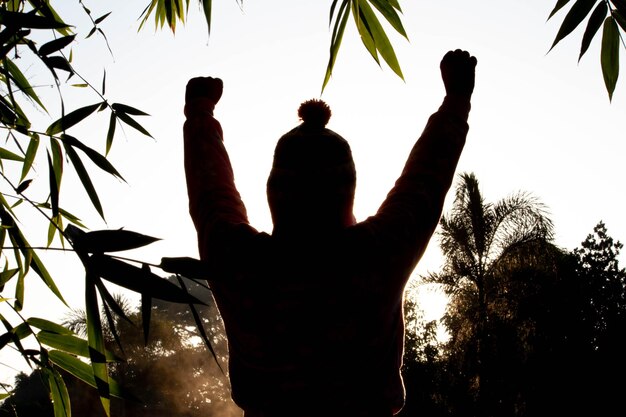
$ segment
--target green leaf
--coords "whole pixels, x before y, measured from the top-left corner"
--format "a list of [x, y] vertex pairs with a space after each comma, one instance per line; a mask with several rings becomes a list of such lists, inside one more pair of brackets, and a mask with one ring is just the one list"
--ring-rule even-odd
[[40, 58], [52, 71], [56, 78], [56, 74], [54, 71], [55, 68], [65, 71], [73, 75], [73, 70], [67, 59], [61, 56], [45, 56]]
[[597, 0], [577, 0], [565, 17], [554, 41], [550, 49], [553, 49], [556, 44], [572, 32], [583, 20], [591, 11]]
[[352, 5], [352, 15], [356, 25], [361, 38], [362, 43], [375, 61], [380, 65], [376, 45], [373, 37], [370, 31], [367, 20], [363, 20], [362, 11], [359, 6], [362, 2], [353, 2]]
[[579, 61], [588, 49], [592, 40], [601, 26], [605, 18], [608, 11], [608, 7], [604, 1], [600, 1], [590, 17], [585, 31], [583, 35], [579, 57]]
[[93, 113], [97, 110], [101, 103], [98, 103], [79, 108], [67, 114], [51, 124], [46, 131], [46, 135], [54, 135], [64, 131], [75, 125]]
[[111, 13], [112, 12], [109, 12], [101, 16], [94, 21], [95, 24], [99, 24], [100, 23], [108, 17]]
[[74, 41], [76, 35], [68, 35], [70, 36], [65, 36], [51, 41], [46, 43], [40, 47], [38, 52], [40, 56], [46, 56], [61, 50], [70, 44]]
[[117, 112], [120, 112], [133, 115], [146, 116], [150, 115], [149, 114], [142, 111], [133, 107], [119, 103], [115, 103], [110, 106]]
[[0, 159], [4, 159], [16, 161], [24, 161], [24, 158], [4, 148], [0, 147]]
[[103, 208], [96, 190], [79, 156], [71, 146], [65, 143], [65, 147], [66, 153], [75, 169], [79, 178], [91, 201], [94, 207], [100, 215], [102, 219], [105, 219]]
[[44, 367], [43, 370], [45, 376], [48, 381], [49, 387], [54, 413], [54, 417], [71, 417], [71, 409], [70, 400], [67, 388], [60, 374], [55, 369]]
[[[79, 337], [74, 334], [60, 334], [46, 331], [42, 331], [36, 334], [39, 342], [51, 348], [55, 349], [74, 355], [86, 358], [90, 357], [88, 341]], [[105, 353], [106, 360], [109, 362], [118, 362], [123, 360], [113, 353], [107, 350]]]
[[25, 94], [29, 97], [35, 102], [45, 111], [47, 111], [45, 107], [37, 95], [34, 89], [20, 70], [18, 66], [13, 63], [8, 57], [3, 58], [3, 63], [9, 74], [11, 78], [16, 84], [16, 85], [21, 92]]
[[16, 189], [16, 191], [18, 194], [22, 194], [28, 188], [32, 182], [32, 179], [30, 179], [20, 183]]
[[78, 148], [84, 152], [98, 167], [112, 175], [120, 179], [125, 181], [121, 175], [106, 158], [106, 157], [89, 147], [85, 145], [77, 139], [67, 134], [63, 134], [60, 138], [64, 143], [74, 147]]
[[322, 87], [322, 93], [330, 79], [342, 40], [349, 15], [350, 15], [349, 0], [344, 0], [338, 12], [331, 40], [330, 53], [329, 61], [327, 67], [325, 76]]
[[619, 43], [620, 39], [619, 30], [615, 21], [611, 16], [608, 16], [604, 22], [601, 51], [601, 65], [606, 88], [609, 95], [609, 99], [612, 100], [612, 96], [618, 79], [619, 71]]
[[204, 304], [201, 300], [187, 294], [177, 286], [155, 274], [124, 262], [105, 255], [96, 254], [89, 257], [89, 266], [91, 271], [96, 275], [101, 277], [106, 280], [130, 290], [148, 296], [166, 301], [181, 303], [189, 303]]
[[203, 11], [204, 13], [205, 19], [207, 23], [207, 27], [208, 33], [210, 36], [211, 26], [212, 5], [212, 0], [202, 0]]
[[50, 333], [54, 333], [62, 335], [73, 335], [73, 332], [67, 328], [61, 325], [45, 319], [35, 317], [31, 317], [25, 321], [31, 326]]
[[8, 269], [6, 265], [3, 270], [0, 273], [0, 288], [3, 286], [13, 278], [18, 271], [18, 268]]
[[397, 32], [407, 39], [408, 39], [408, 35], [406, 33], [399, 15], [389, 1], [385, 0], [370, 0], [374, 6], [385, 18]]
[[36, 133], [31, 134], [29, 145], [27, 149], [22, 167], [22, 170], [21, 174], [20, 181], [23, 181], [28, 173], [29, 173], [32, 167], [38, 148], [40, 140]]
[[110, 401], [109, 378], [107, 369], [103, 331], [99, 313], [98, 301], [93, 274], [90, 268], [86, 268], [85, 293], [85, 308], [87, 319], [87, 331], [89, 350], [93, 380], [98, 390], [103, 408], [108, 416], [110, 415]]
[[[210, 352], [213, 356], [218, 367], [223, 374], [224, 372], [221, 366], [217, 355], [204, 328], [203, 322], [197, 310], [193, 304], [187, 304], [190, 310], [194, 319], [196, 326], [205, 345]], [[187, 293], [189, 293], [187, 289], [183, 279], [179, 276], [177, 276], [177, 279], [181, 288]]]
[[127, 124], [145, 135], [151, 137], [152, 139], [152, 135], [142, 126], [127, 114], [122, 112], [116, 112], [117, 117]]
[[564, 6], [570, 1], [568, 0], [558, 0], [555, 6], [551, 12], [548, 18], [548, 20], [555, 14]]
[[[61, 351], [52, 350], [48, 353], [50, 361], [56, 365], [92, 387], [97, 388], [99, 384], [98, 384], [91, 369], [90, 365], [71, 355]], [[109, 391], [111, 396], [119, 398], [125, 398], [124, 394], [119, 385], [112, 379], [108, 380]]]
[[622, 29], [622, 30], [626, 31], [626, 1], [625, 4], [625, 9], [623, 12], [614, 10], [613, 12], [613, 16], [618, 24]]
[[373, 11], [367, 1], [360, 1], [359, 4], [363, 23], [369, 28], [368, 31], [371, 35], [376, 48], [385, 61], [389, 66], [400, 78], [404, 80], [403, 75], [392, 45], [388, 38], [384, 29]]
[[0, 9], [0, 23], [6, 26], [9, 24], [22, 28], [41, 29], [55, 29], [68, 28], [69, 25], [49, 17], [39, 16], [32, 11], [27, 13], [19, 12], [13, 12]]
[[114, 112], [111, 112], [109, 126], [107, 133], [106, 141], [106, 145], [105, 156], [106, 154], [107, 156], [110, 151], [114, 137], [115, 133], [116, 125], [117, 118]]
[[86, 253], [99, 253], [124, 251], [139, 248], [155, 242], [161, 239], [122, 229], [114, 230], [103, 230], [84, 232], [70, 224], [66, 229], [66, 233], [70, 238], [76, 249]]

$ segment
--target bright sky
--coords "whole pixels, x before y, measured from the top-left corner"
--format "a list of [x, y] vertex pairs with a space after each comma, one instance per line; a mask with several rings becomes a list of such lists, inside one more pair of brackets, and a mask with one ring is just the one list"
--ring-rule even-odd
[[[328, 126], [350, 141], [358, 173], [355, 215], [361, 220], [374, 213], [399, 174], [413, 144], [445, 95], [439, 72], [439, 59], [450, 49], [464, 48], [479, 59], [468, 140], [457, 172], [475, 172], [487, 201], [495, 201], [517, 191], [530, 191], [549, 207], [556, 230], [556, 244], [568, 250], [577, 247], [602, 219], [612, 237], [626, 242], [626, 220], [623, 215], [624, 142], [623, 122], [626, 111], [626, 89], [620, 80], [611, 104], [604, 88], [599, 60], [599, 39], [595, 39], [585, 57], [577, 64], [582, 28], [547, 53], [565, 13], [545, 22], [555, 1], [535, 0], [502, 1], [418, 0], [402, 2], [404, 23], [410, 41], [390, 33], [405, 76], [402, 82], [384, 63], [378, 67], [361, 44], [354, 27], [349, 23], [333, 76], [322, 97], [334, 112]], [[74, 64], [79, 72], [99, 86], [104, 67], [107, 72], [107, 95], [111, 102], [119, 101], [145, 111], [152, 116], [139, 119], [154, 136], [154, 141], [127, 127], [117, 137], [109, 157], [128, 182], [118, 183], [110, 177], [97, 175], [108, 224], [102, 223], [82, 192], [75, 191], [69, 176], [63, 186], [61, 205], [71, 209], [93, 229], [121, 227], [164, 239], [128, 256], [158, 264], [162, 256], [197, 256], [195, 232], [187, 212], [187, 199], [182, 164], [183, 91], [189, 77], [213, 75], [224, 79], [224, 95], [216, 109], [234, 167], [237, 184], [249, 211], [251, 223], [261, 230], [272, 232], [265, 194], [265, 185], [277, 139], [298, 123], [296, 109], [302, 101], [319, 96], [328, 57], [329, 39], [328, 15], [331, 2], [281, 0], [245, 1], [242, 11], [234, 0], [215, 1], [212, 34], [208, 41], [203, 17], [192, 0], [190, 21], [173, 36], [168, 30], [154, 32], [152, 21], [137, 35], [138, 18], [147, 0], [88, 3], [96, 17], [113, 10], [103, 26], [113, 50], [113, 58], [100, 38], [79, 39], [74, 47]], [[58, 284], [71, 305], [83, 306], [82, 277], [74, 256], [55, 253], [45, 257]], [[66, 310], [41, 287], [33, 273], [27, 291], [25, 314], [59, 318]], [[102, 152], [108, 115], [69, 132]], [[415, 274], [439, 270], [441, 258], [435, 238]], [[75, 103], [67, 102], [68, 109], [94, 103], [98, 98], [90, 97]], [[45, 164], [38, 173], [47, 182]], [[0, 382], [13, 382], [11, 377], [1, 377]], [[445, 203], [448, 208], [452, 202], [452, 192]], [[7, 362], [0, 351], [0, 362]]]

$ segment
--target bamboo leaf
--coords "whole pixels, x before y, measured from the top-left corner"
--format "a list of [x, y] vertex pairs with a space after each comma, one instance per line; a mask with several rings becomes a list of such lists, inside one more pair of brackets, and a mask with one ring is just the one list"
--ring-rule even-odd
[[79, 156], [71, 146], [65, 143], [65, 147], [66, 153], [75, 169], [79, 178], [91, 201], [94, 207], [100, 215], [102, 219], [105, 219], [103, 208], [95, 188]]
[[13, 63], [8, 57], [3, 58], [3, 63], [9, 74], [12, 80], [15, 82], [18, 89], [29, 97], [36, 103], [45, 111], [47, 111], [45, 107], [35, 92], [34, 89], [20, 70], [18, 66]]
[[74, 333], [66, 327], [45, 319], [35, 317], [31, 317], [25, 321], [31, 326], [44, 331], [61, 335], [73, 335]]
[[0, 288], [3, 286], [13, 278], [18, 271], [18, 268], [8, 269], [6, 265], [3, 270], [0, 273]]
[[28, 188], [32, 182], [32, 179], [30, 179], [20, 183], [16, 189], [16, 191], [18, 194], [22, 194]]
[[49, 171], [49, 179], [50, 199], [53, 216], [58, 215], [59, 205], [59, 194], [58, 183], [53, 164], [51, 157], [49, 152], [47, 152], [47, 156]]
[[350, 14], [350, 10], [348, 6], [350, 0], [344, 0], [338, 12], [336, 21], [331, 40], [330, 53], [329, 61], [327, 67], [325, 76], [322, 87], [322, 93], [330, 79], [342, 40], [347, 22]]
[[142, 111], [133, 107], [123, 104], [119, 103], [115, 103], [110, 106], [116, 111], [132, 115], [146, 116], [150, 115], [149, 114]]
[[608, 11], [608, 7], [604, 1], [601, 1], [594, 10], [590, 17], [585, 31], [583, 35], [579, 57], [579, 61], [588, 49], [592, 40], [595, 36], [597, 32], [602, 25]]
[[41, 29], [57, 29], [68, 28], [69, 25], [46, 16], [39, 16], [35, 14], [35, 10], [27, 13], [8, 11], [0, 8], [0, 24], [7, 26], [8, 24], [22, 28]]
[[0, 159], [4, 159], [8, 160], [19, 161], [21, 162], [24, 161], [24, 158], [4, 148], [0, 147]]
[[20, 181], [23, 181], [31, 169], [38, 149], [40, 140], [38, 134], [31, 134], [29, 145], [27, 149], [22, 167], [21, 178], [20, 176]]
[[121, 229], [115, 230], [103, 230], [84, 232], [69, 224], [66, 231], [76, 249], [86, 253], [99, 253], [125, 251], [142, 247], [160, 240], [160, 239], [134, 232]]
[[[218, 367], [223, 374], [224, 372], [218, 358], [217, 354], [214, 349], [204, 328], [203, 322], [197, 310], [193, 304], [187, 304], [190, 310], [194, 319], [196, 326], [205, 345], [210, 352], [213, 356]], [[177, 276], [177, 279], [181, 288], [187, 293], [189, 294], [183, 279], [179, 276]]]
[[210, 35], [211, 27], [212, 4], [212, 0], [202, 0], [203, 11], [207, 25], [208, 34]]
[[95, 24], [98, 24], [105, 20], [111, 13], [112, 12], [109, 12], [105, 14], [94, 20]]
[[558, 0], [555, 6], [551, 12], [548, 18], [548, 20], [555, 14], [564, 6], [570, 1], [568, 0]]
[[71, 408], [69, 395], [65, 384], [60, 374], [55, 369], [44, 367], [43, 370], [44, 374], [48, 381], [52, 405], [53, 405], [54, 417], [71, 417]]
[[362, 10], [359, 6], [363, 3], [361, 2], [353, 2], [352, 5], [352, 15], [356, 25], [361, 38], [362, 43], [375, 61], [380, 65], [380, 63], [375, 42], [369, 27], [368, 25], [369, 23], [362, 15]]
[[67, 134], [63, 134], [60, 138], [64, 143], [74, 147], [78, 148], [84, 152], [98, 167], [112, 175], [122, 180], [125, 180], [121, 175], [105, 157], [96, 151], [89, 147], [85, 145], [77, 139]]
[[551, 51], [555, 45], [572, 32], [583, 20], [591, 11], [597, 0], [576, 0], [576, 1], [564, 19], [553, 43], [550, 49]]
[[362, 19], [369, 29], [367, 32], [371, 34], [375, 47], [388, 65], [401, 79], [404, 79], [399, 63], [392, 45], [388, 38], [384, 29], [373, 11], [366, 0], [359, 2]]
[[[55, 349], [74, 355], [86, 358], [90, 357], [88, 341], [79, 337], [74, 334], [60, 334], [46, 331], [37, 332], [37, 340], [41, 343], [53, 349]], [[117, 356], [108, 349], [105, 353], [106, 360], [109, 362], [118, 362], [123, 360]]]
[[85, 286], [85, 308], [87, 319], [87, 331], [89, 350], [89, 355], [91, 363], [93, 381], [97, 387], [102, 405], [107, 415], [110, 416], [110, 396], [108, 370], [107, 369], [103, 331], [99, 313], [98, 300], [93, 276], [93, 272], [86, 264], [87, 272]]
[[76, 35], [68, 35], [70, 36], [65, 36], [51, 41], [46, 43], [40, 47], [38, 52], [40, 56], [46, 56], [61, 50], [70, 44], [74, 41]]
[[187, 303], [204, 304], [201, 300], [187, 294], [177, 286], [153, 273], [105, 255], [96, 254], [89, 257], [89, 265], [94, 274], [101, 277], [106, 280], [135, 292], [166, 301], [181, 303]]
[[397, 32], [407, 39], [409, 38], [404, 28], [401, 20], [395, 8], [391, 5], [389, 1], [385, 0], [370, 0], [374, 6], [385, 18]]
[[111, 112], [109, 126], [107, 133], [106, 141], [106, 145], [105, 156], [106, 154], [107, 156], [110, 151], [114, 137], [115, 133], [116, 125], [117, 118], [114, 112]]
[[608, 16], [604, 22], [601, 51], [601, 65], [606, 88], [609, 95], [609, 99], [612, 100], [612, 96], [618, 79], [619, 71], [619, 41], [620, 39], [619, 30], [615, 21], [611, 16]]
[[101, 103], [98, 103], [79, 108], [67, 114], [51, 124], [46, 131], [46, 135], [54, 135], [64, 131], [75, 125], [93, 113], [97, 110]]
[[[67, 353], [55, 350], [51, 350], [48, 354], [51, 362], [63, 369], [85, 383], [94, 388], [97, 388], [98, 386], [90, 365]], [[124, 398], [126, 397], [118, 384], [113, 379], [109, 379], [108, 383], [110, 395], [117, 398]]]
[[145, 135], [151, 137], [152, 139], [152, 135], [136, 121], [127, 114], [122, 112], [116, 112], [117, 117], [127, 124]]
[[[67, 72], [73, 75], [73, 70], [67, 59], [61, 56], [45, 56], [40, 59], [47, 65], [49, 69], [54, 70], [54, 68], [62, 70]], [[53, 72], [56, 77], [56, 74], [53, 70]]]

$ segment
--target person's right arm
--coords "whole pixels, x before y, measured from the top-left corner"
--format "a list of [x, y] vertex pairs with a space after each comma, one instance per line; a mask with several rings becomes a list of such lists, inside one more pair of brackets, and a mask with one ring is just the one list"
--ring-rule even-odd
[[223, 141], [223, 133], [220, 124], [213, 116], [213, 110], [222, 93], [222, 82], [219, 78], [199, 77], [190, 80], [187, 85], [185, 111], [186, 120], [184, 126], [184, 162], [189, 201], [189, 211], [197, 231], [200, 257], [206, 259], [212, 247], [223, 247], [226, 234], [221, 232], [233, 227], [233, 225], [248, 224], [246, 209], [236, 188], [232, 166]]

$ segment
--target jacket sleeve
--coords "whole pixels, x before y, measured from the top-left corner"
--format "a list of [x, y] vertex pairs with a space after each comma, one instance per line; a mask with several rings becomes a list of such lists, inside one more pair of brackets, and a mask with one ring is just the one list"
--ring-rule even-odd
[[430, 117], [422, 134], [411, 150], [408, 159], [400, 176], [375, 215], [366, 221], [380, 245], [392, 251], [400, 251], [408, 264], [404, 266], [412, 270], [423, 254], [433, 233], [438, 225], [446, 195], [452, 183], [457, 164], [461, 154], [469, 128], [467, 122], [470, 106], [469, 100], [452, 97], [446, 97], [438, 111]]
[[206, 259], [213, 248], [220, 247], [226, 235], [223, 231], [237, 225], [248, 224], [246, 209], [236, 188], [232, 166], [224, 145], [221, 125], [212, 115], [212, 104], [197, 100], [186, 104], [185, 109], [186, 120], [184, 126], [184, 164], [189, 202], [189, 211], [198, 235], [198, 242], [201, 259]]

